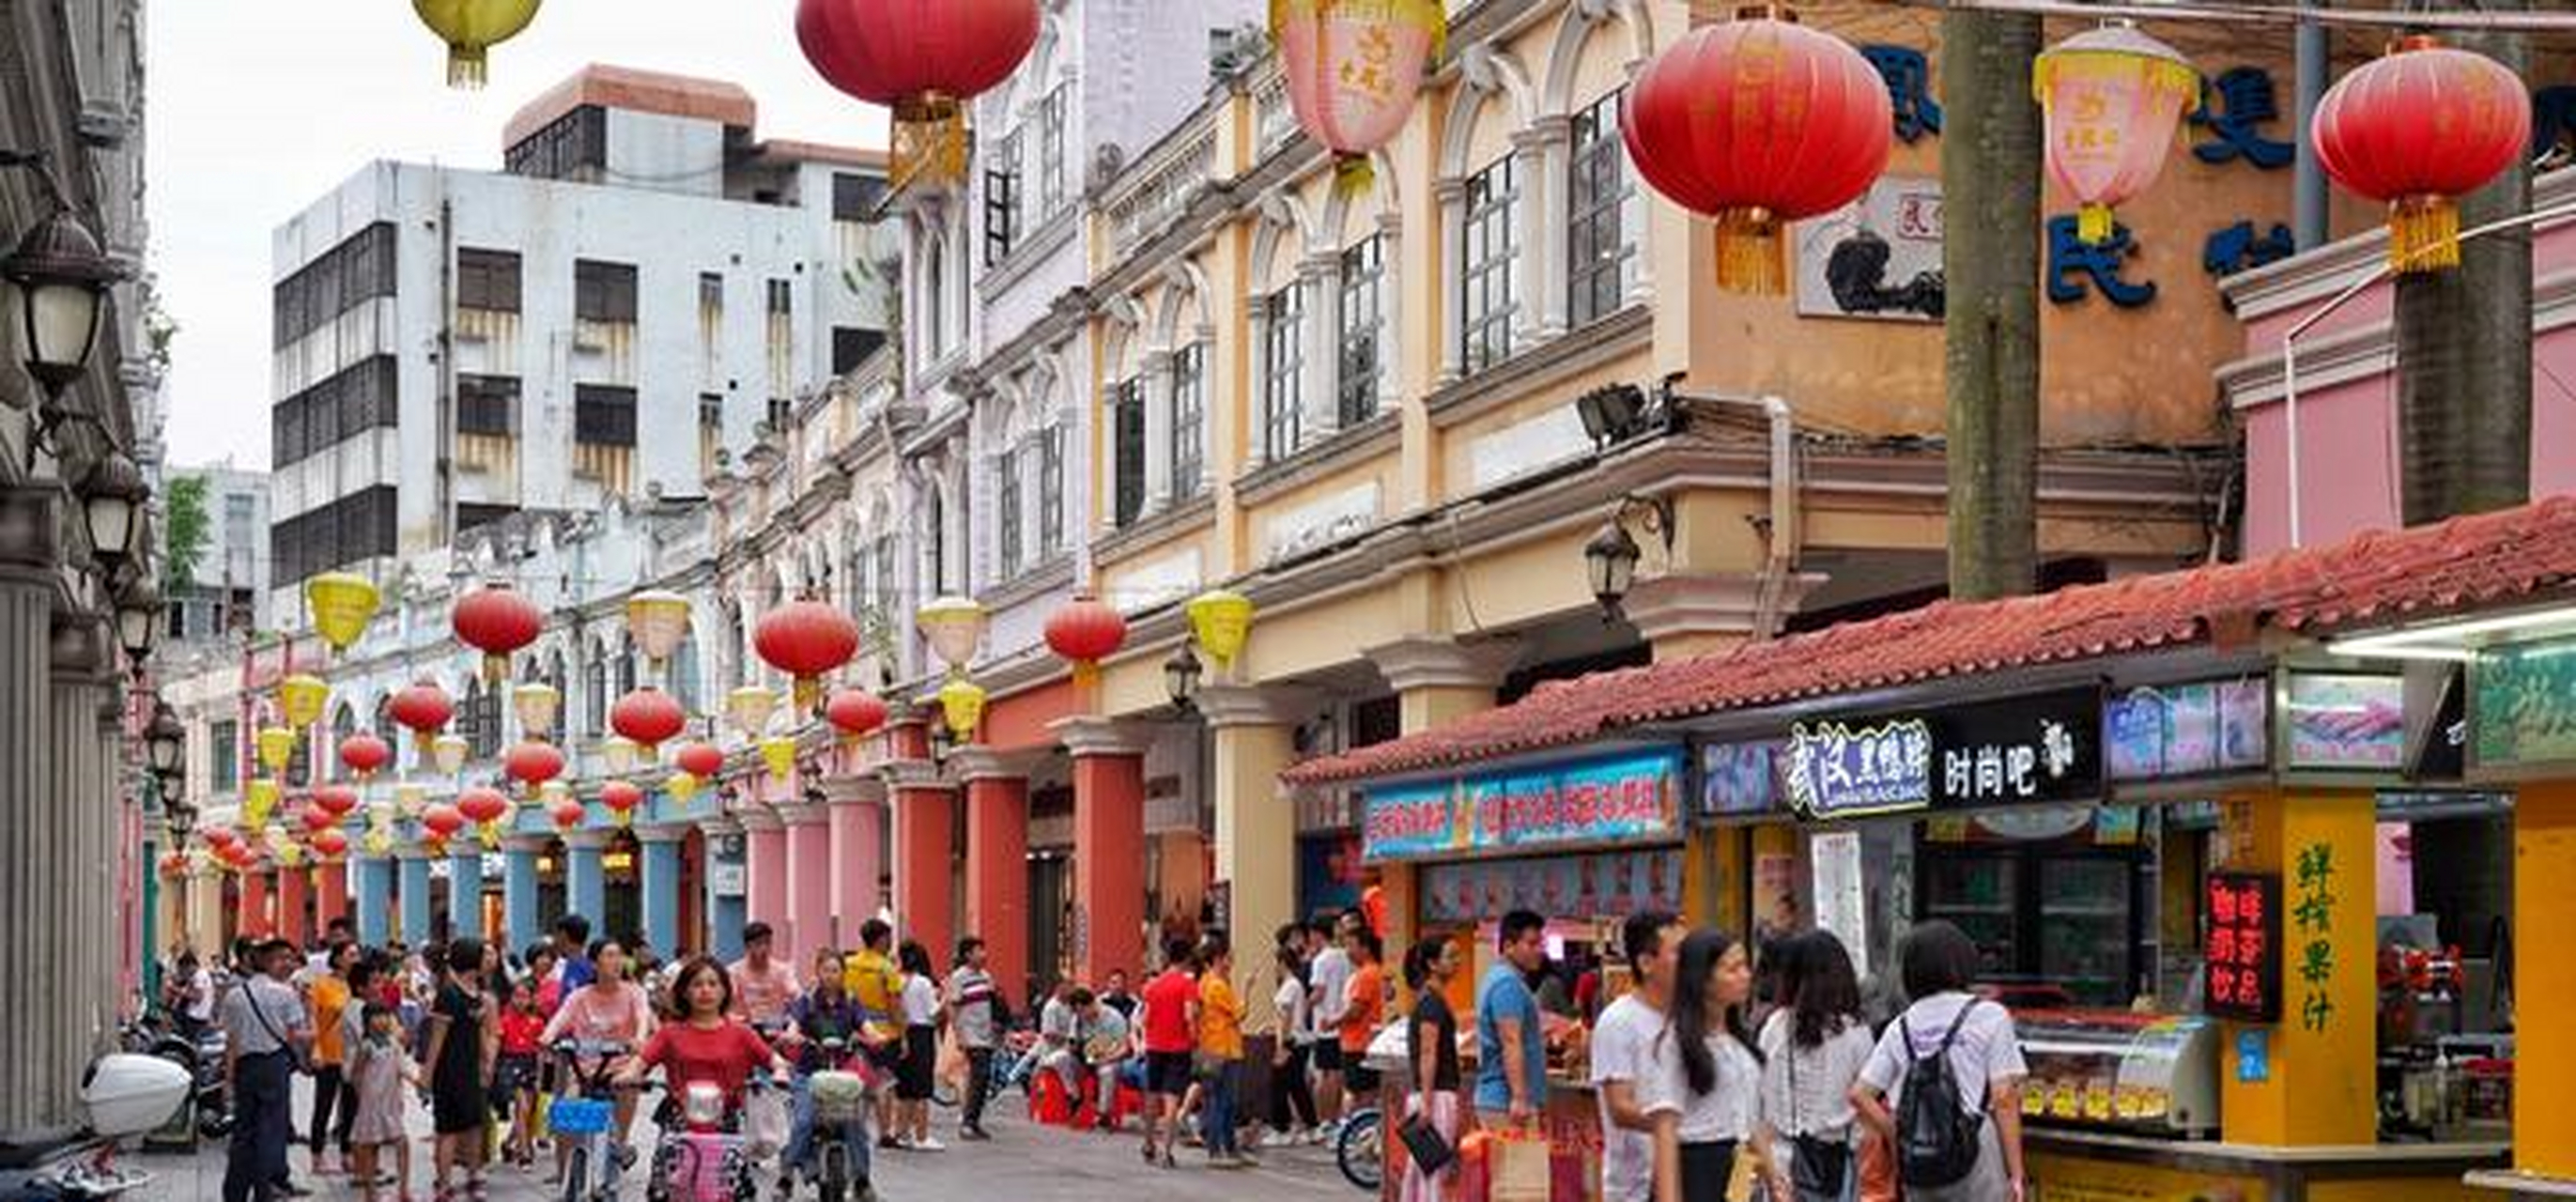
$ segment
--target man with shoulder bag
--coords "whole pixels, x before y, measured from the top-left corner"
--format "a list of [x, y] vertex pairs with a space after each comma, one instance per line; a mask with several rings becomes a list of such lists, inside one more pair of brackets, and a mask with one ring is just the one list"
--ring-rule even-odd
[[259, 949], [255, 962], [261, 971], [248, 975], [223, 998], [220, 1016], [226, 1032], [226, 1069], [236, 1113], [222, 1188], [223, 1202], [266, 1202], [279, 1196], [299, 1196], [305, 1192], [290, 1182], [287, 1149], [291, 1136], [292, 1075], [304, 1068], [304, 1052], [313, 1038], [302, 999], [288, 982], [299, 961], [292, 943], [275, 939]]

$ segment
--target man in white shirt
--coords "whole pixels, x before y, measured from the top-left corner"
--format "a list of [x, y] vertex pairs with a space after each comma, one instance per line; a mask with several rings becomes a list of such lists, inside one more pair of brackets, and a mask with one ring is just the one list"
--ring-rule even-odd
[[1678, 949], [1688, 929], [1674, 914], [1655, 911], [1632, 913], [1622, 925], [1622, 950], [1633, 971], [1634, 986], [1603, 1010], [1591, 1038], [1591, 1081], [1598, 1097], [1603, 1138], [1602, 1167], [1602, 1202], [1647, 1202], [1653, 1194], [1654, 1163], [1653, 1124], [1640, 1089], [1653, 1070], [1653, 1043], [1666, 1024]]
[[[1313, 1052], [1317, 1114], [1323, 1128], [1323, 1138], [1329, 1140], [1338, 1129], [1342, 1110], [1345, 1067], [1339, 1041], [1339, 1028], [1348, 1008], [1348, 983], [1355, 970], [1347, 948], [1361, 921], [1356, 912], [1346, 912], [1336, 918], [1329, 942], [1311, 957], [1308, 986], [1312, 1024], [1316, 1037]], [[1324, 924], [1318, 922], [1310, 928], [1320, 937]]]

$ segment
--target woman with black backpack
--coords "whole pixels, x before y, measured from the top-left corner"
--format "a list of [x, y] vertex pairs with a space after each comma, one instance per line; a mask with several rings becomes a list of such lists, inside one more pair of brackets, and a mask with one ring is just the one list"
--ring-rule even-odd
[[1855, 1149], [1859, 1132], [1849, 1094], [1876, 1043], [1860, 1014], [1860, 993], [1853, 965], [1841, 942], [1830, 932], [1812, 929], [1779, 941], [1772, 949], [1775, 1006], [1760, 1027], [1756, 1045], [1764, 1060], [1760, 1128], [1770, 1149], [1774, 1202], [1842, 1202], [1855, 1196], [1858, 1174]]
[[1969, 992], [1981, 964], [1974, 943], [1952, 923], [1936, 921], [1919, 925], [1905, 938], [1900, 953], [1904, 989], [1912, 1004], [1883, 1033], [1850, 1096], [1863, 1122], [1892, 1142], [1907, 1202], [2021, 1202], [2026, 1181], [2021, 1134], [2020, 1086], [2027, 1072], [2013, 1020], [2005, 1006]]

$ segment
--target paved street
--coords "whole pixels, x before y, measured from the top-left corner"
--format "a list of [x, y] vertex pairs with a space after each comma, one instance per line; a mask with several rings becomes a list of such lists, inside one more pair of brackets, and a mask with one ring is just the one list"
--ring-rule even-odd
[[[881, 1196], [894, 1202], [926, 1202], [930, 1200], [1044, 1198], [1054, 1202], [1135, 1202], [1139, 1199], [1224, 1199], [1228, 1202], [1267, 1202], [1274, 1199], [1362, 1199], [1333, 1169], [1329, 1148], [1268, 1149], [1261, 1169], [1237, 1172], [1211, 1172], [1186, 1148], [1179, 1170], [1153, 1173], [1141, 1164], [1134, 1135], [1081, 1135], [1027, 1124], [1024, 1111], [1007, 1106], [995, 1110], [993, 1144], [960, 1144], [954, 1140], [954, 1111], [934, 1114], [935, 1133], [950, 1144], [945, 1153], [879, 1152], [878, 1184]], [[218, 1145], [202, 1145], [197, 1156], [145, 1155], [133, 1161], [157, 1174], [153, 1187], [134, 1197], [140, 1202], [177, 1202], [220, 1197], [224, 1150]], [[541, 1166], [535, 1173], [503, 1168], [492, 1175], [493, 1198], [529, 1202], [548, 1197]], [[311, 1179], [305, 1172], [304, 1152], [292, 1152], [298, 1179], [314, 1186], [316, 1199], [355, 1198], [358, 1193], [336, 1178]], [[429, 1199], [429, 1147], [424, 1135], [414, 1147], [414, 1197]], [[411, 1129], [425, 1133], [430, 1125], [425, 1112], [415, 1114]], [[639, 1142], [649, 1141], [648, 1124], [639, 1124]], [[642, 1197], [641, 1184], [630, 1183], [629, 1196]], [[299, 1092], [297, 1116], [309, 1113]]]

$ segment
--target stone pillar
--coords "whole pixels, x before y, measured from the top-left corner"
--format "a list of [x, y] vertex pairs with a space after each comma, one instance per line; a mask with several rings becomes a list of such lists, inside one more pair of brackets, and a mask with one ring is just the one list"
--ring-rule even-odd
[[706, 851], [707, 910], [708, 916], [707, 942], [709, 955], [727, 964], [742, 955], [742, 932], [746, 922], [744, 831], [738, 822], [728, 816], [701, 822]]
[[449, 865], [448, 927], [450, 939], [484, 937], [482, 914], [482, 851], [479, 839], [469, 838], [452, 844]]
[[260, 868], [246, 870], [239, 876], [235, 930], [237, 936], [260, 940], [270, 937], [275, 931], [271, 893], [271, 870]]
[[1465, 180], [1458, 178], [1444, 178], [1434, 182], [1433, 193], [1439, 214], [1440, 262], [1450, 268], [1441, 272], [1436, 286], [1440, 291], [1437, 359], [1439, 366], [1434, 384], [1443, 385], [1460, 380], [1464, 374], [1463, 335], [1464, 294], [1463, 276], [1454, 266], [1466, 263], [1465, 210]]
[[661, 955], [676, 955], [683, 942], [679, 926], [679, 898], [681, 887], [681, 851], [687, 828], [681, 825], [660, 825], [635, 828], [642, 850], [641, 884], [644, 939]]
[[[1293, 730], [1308, 698], [1286, 687], [1219, 685], [1202, 687], [1197, 704], [1214, 734], [1215, 878], [1229, 885], [1230, 935], [1245, 957], [1256, 957], [1268, 947], [1269, 935], [1295, 912], [1296, 812], [1292, 800], [1283, 794], [1278, 776], [1294, 759]], [[1259, 1029], [1276, 1018], [1269, 998], [1256, 989], [1248, 1000], [1247, 1028]]]
[[199, 954], [201, 959], [222, 954], [228, 946], [225, 925], [226, 917], [223, 900], [224, 871], [217, 867], [210, 867], [191, 876], [188, 923], [191, 933], [191, 945]]
[[538, 861], [547, 841], [540, 836], [509, 836], [503, 842], [504, 937], [511, 949], [522, 951], [547, 935], [540, 922]]
[[833, 777], [822, 781], [829, 818], [829, 856], [831, 916], [825, 939], [834, 947], [855, 946], [859, 927], [876, 914], [882, 905], [883, 851], [886, 818], [885, 785], [879, 777]]
[[396, 892], [398, 900], [399, 936], [406, 944], [417, 947], [426, 942], [433, 933], [433, 911], [431, 901], [431, 869], [429, 853], [425, 847], [414, 845], [397, 849], [397, 873]]
[[[966, 921], [962, 934], [981, 936], [986, 941], [990, 972], [1016, 1006], [1027, 1001], [1029, 922], [1027, 847], [1028, 779], [1020, 763], [988, 749], [970, 748], [957, 753], [952, 764], [964, 786], [967, 824]], [[954, 948], [933, 947], [933, 957], [944, 962]]]
[[[77, 799], [55, 797], [50, 788], [54, 749], [50, 728], [51, 614], [58, 528], [51, 487], [0, 487], [0, 865], [0, 908], [37, 966], [53, 963], [97, 932], [79, 932], [61, 908], [82, 867], [67, 860], [62, 840]], [[32, 971], [0, 976], [0, 1012], [11, 1016], [0, 1028], [0, 1131], [78, 1122], [77, 1103], [78, 1072], [68, 1069], [66, 1049], [85, 1045], [87, 1032], [73, 1032], [61, 1005], [63, 991], [53, 972]]]
[[386, 857], [361, 855], [351, 860], [353, 878], [357, 936], [361, 943], [378, 948], [384, 947], [391, 937], [391, 920], [393, 877], [391, 862]]
[[935, 765], [925, 760], [901, 761], [889, 766], [895, 824], [895, 914], [899, 936], [919, 940], [927, 948], [953, 947], [955, 919], [952, 901], [954, 878], [952, 829], [955, 785], [941, 778]]
[[277, 936], [302, 947], [307, 943], [308, 933], [305, 915], [312, 896], [310, 865], [300, 863], [292, 867], [281, 866], [278, 872], [275, 900], [277, 912], [275, 929]]
[[1072, 758], [1075, 839], [1074, 890], [1076, 922], [1067, 935], [1077, 976], [1085, 981], [1100, 982], [1110, 969], [1125, 969], [1133, 979], [1140, 978], [1147, 958], [1144, 943], [1144, 740], [1140, 733], [1104, 718], [1078, 717], [1059, 720], [1053, 727]]
[[609, 837], [608, 832], [597, 830], [575, 830], [564, 834], [562, 838], [566, 851], [565, 871], [567, 914], [580, 916], [589, 921], [595, 936], [605, 936], [605, 884], [602, 854]]
[[785, 889], [784, 926], [777, 950], [797, 965], [801, 979], [814, 951], [829, 945], [831, 922], [831, 833], [825, 806], [799, 804], [775, 806], [784, 828]]
[[341, 858], [320, 862], [313, 868], [315, 923], [318, 931], [327, 935], [332, 923], [347, 916], [351, 861]]
[[1524, 194], [1519, 233], [1522, 314], [1516, 340], [1524, 345], [1552, 338], [1567, 329], [1569, 290], [1568, 234], [1571, 178], [1569, 166], [1571, 119], [1564, 115], [1544, 116], [1511, 137], [1519, 163], [1519, 182]]
[[753, 803], [734, 813], [745, 831], [748, 921], [765, 922], [776, 928], [785, 924], [788, 891], [785, 826], [771, 809]]
[[50, 648], [45, 737], [51, 740], [46, 787], [28, 818], [44, 836], [45, 858], [31, 862], [55, 866], [54, 871], [29, 874], [52, 879], [54, 895], [26, 920], [12, 918], [13, 929], [39, 951], [52, 991], [36, 1008], [8, 1016], [9, 1025], [31, 1024], [45, 1043], [28, 1051], [59, 1080], [41, 1085], [39, 1095], [51, 1107], [77, 1085], [89, 1058], [115, 1032], [116, 894], [112, 867], [117, 859], [118, 814], [105, 744], [100, 737], [100, 711], [111, 703], [113, 690], [106, 676], [115, 653], [107, 646], [105, 625], [98, 618], [56, 608], [49, 620]]

